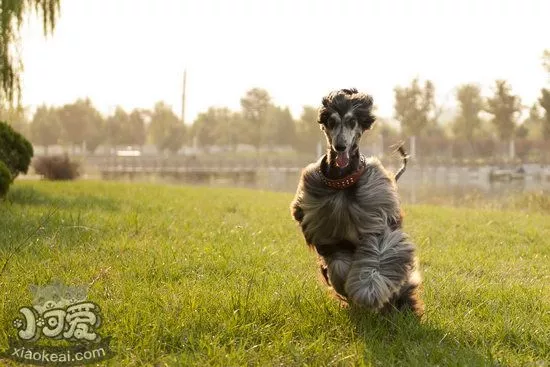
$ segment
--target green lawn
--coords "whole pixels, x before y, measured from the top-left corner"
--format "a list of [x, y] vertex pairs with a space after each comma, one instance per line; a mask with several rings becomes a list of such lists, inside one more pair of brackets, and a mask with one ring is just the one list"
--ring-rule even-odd
[[7, 347], [8, 337], [16, 335], [12, 323], [20, 307], [31, 304], [29, 284], [45, 284], [56, 278], [67, 284], [93, 283], [87, 297], [101, 306], [104, 321], [99, 332], [111, 337], [116, 356], [107, 363], [114, 366], [163, 365], [276, 366], [329, 366], [333, 365], [386, 366], [477, 366], [481, 365], [518, 366], [548, 366], [550, 359], [550, 214], [422, 206], [406, 206], [405, 226], [418, 245], [424, 279], [425, 318], [420, 322], [407, 313], [384, 317], [359, 310], [341, 308], [328, 294], [319, 279], [314, 254], [308, 250], [287, 209], [293, 195], [243, 190], [93, 182], [54, 183], [44, 182], [16, 182], [5, 202], [0, 202], [0, 267], [19, 243], [26, 246], [12, 257], [0, 278], [0, 351]]

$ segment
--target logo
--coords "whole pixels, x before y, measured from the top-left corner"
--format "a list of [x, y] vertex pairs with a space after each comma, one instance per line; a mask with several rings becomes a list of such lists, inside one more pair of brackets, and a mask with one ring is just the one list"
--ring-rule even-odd
[[[74, 366], [95, 363], [115, 356], [109, 347], [110, 337], [103, 338], [98, 331], [101, 325], [100, 307], [87, 299], [87, 286], [67, 286], [56, 280], [51, 284], [43, 286], [32, 285], [30, 289], [33, 299], [32, 306], [20, 307], [19, 312], [19, 317], [15, 318], [12, 325], [16, 332], [16, 338], [9, 338], [9, 349], [0, 356], [20, 362], [38, 365]], [[65, 345], [55, 345], [56, 341]], [[41, 345], [40, 341], [47, 343]]]

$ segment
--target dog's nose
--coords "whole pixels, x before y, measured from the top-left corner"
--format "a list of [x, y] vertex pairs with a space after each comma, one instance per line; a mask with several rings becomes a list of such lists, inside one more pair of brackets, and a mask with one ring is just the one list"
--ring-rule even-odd
[[336, 151], [341, 152], [345, 151], [346, 150], [346, 146], [344, 145], [339, 144], [335, 146]]

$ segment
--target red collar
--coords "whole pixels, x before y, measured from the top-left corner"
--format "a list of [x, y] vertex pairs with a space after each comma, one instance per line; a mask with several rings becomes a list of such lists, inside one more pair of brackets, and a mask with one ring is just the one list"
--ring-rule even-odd
[[322, 171], [321, 167], [322, 165], [319, 166], [318, 171], [320, 173], [322, 181], [329, 187], [335, 189], [343, 190], [348, 188], [354, 185], [359, 179], [366, 170], [366, 164], [365, 159], [362, 154], [360, 157], [360, 162], [359, 166], [357, 170], [351, 174], [342, 178], [336, 180], [327, 178]]

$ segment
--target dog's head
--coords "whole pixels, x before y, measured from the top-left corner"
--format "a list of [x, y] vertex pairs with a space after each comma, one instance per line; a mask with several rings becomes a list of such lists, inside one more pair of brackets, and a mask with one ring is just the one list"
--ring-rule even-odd
[[355, 89], [343, 89], [332, 92], [323, 98], [322, 102], [322, 106], [319, 111], [319, 116], [318, 121], [327, 139], [327, 143], [336, 155], [336, 165], [344, 169], [349, 163], [350, 152], [351, 153], [358, 149], [358, 145], [361, 137], [364, 131], [370, 129], [376, 118], [372, 114], [373, 101], [372, 97], [364, 93], [360, 93]]

